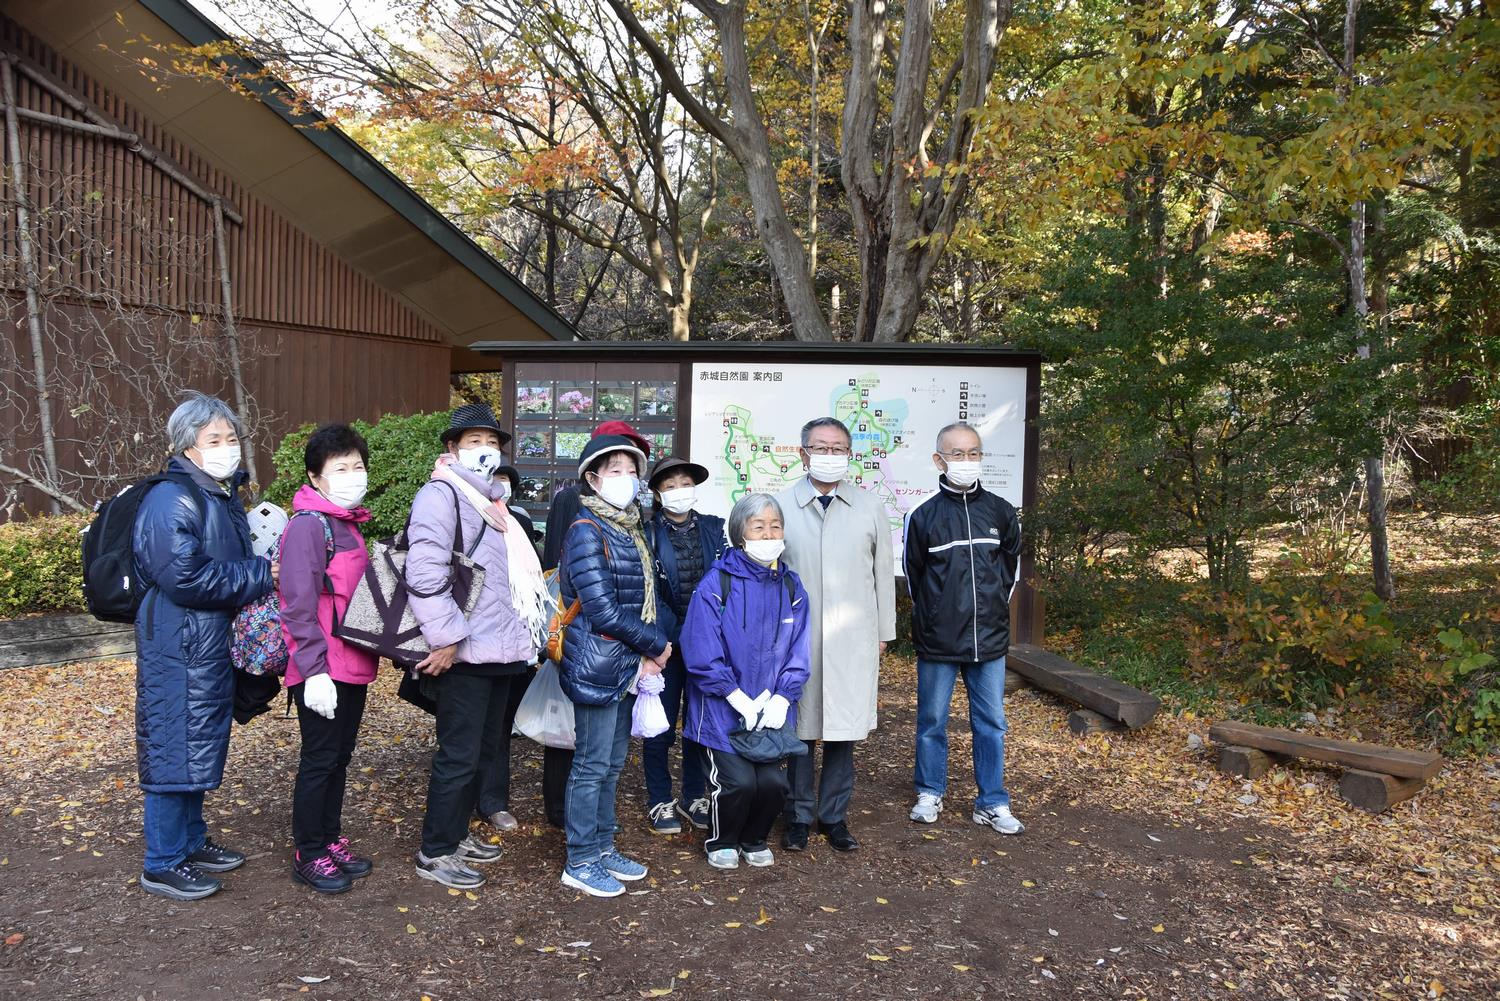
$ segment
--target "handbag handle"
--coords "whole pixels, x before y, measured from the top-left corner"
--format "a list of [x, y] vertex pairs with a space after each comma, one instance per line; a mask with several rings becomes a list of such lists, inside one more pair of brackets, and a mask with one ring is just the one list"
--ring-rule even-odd
[[[458, 490], [450, 484], [442, 483], [453, 493], [455, 523], [454, 528], [454, 538], [451, 548], [451, 553], [460, 553], [467, 559], [471, 559], [474, 552], [488, 527], [488, 523], [481, 517], [480, 530], [467, 550], [463, 549], [461, 508]], [[431, 592], [423, 592], [410, 585], [403, 570], [396, 566], [389, 550], [385, 554], [386, 561], [392, 572], [410, 594], [420, 598], [431, 598], [451, 590], [453, 583], [453, 576], [451, 572], [448, 580], [443, 587]], [[404, 529], [402, 543], [407, 541], [405, 536], [408, 529]], [[410, 512], [406, 523], [409, 530]], [[450, 571], [453, 564], [450, 558]]]

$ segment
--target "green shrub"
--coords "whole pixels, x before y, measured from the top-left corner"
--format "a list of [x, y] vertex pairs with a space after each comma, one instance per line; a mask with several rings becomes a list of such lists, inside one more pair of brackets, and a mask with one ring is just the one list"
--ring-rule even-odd
[[[368, 539], [385, 538], [401, 530], [406, 521], [415, 493], [430, 478], [434, 460], [441, 450], [440, 435], [449, 425], [449, 414], [439, 413], [407, 415], [387, 414], [374, 424], [361, 421], [350, 422], [366, 439], [370, 448], [368, 493], [364, 502], [373, 518], [362, 530]], [[305, 482], [304, 450], [315, 425], [308, 424], [285, 436], [274, 454], [275, 477], [266, 492], [266, 499], [290, 510], [292, 498], [299, 486]]]
[[[1226, 646], [1218, 652], [1244, 669], [1244, 681], [1250, 692], [1291, 705], [1319, 707], [1369, 689], [1388, 674], [1398, 645], [1395, 626], [1383, 603], [1370, 591], [1357, 592], [1339, 583], [1288, 583], [1272, 580], [1245, 597], [1225, 596], [1213, 607]], [[1206, 652], [1201, 646], [1195, 653], [1201, 665]]]
[[0, 525], [0, 617], [10, 617], [30, 613], [83, 611], [81, 547], [80, 533], [91, 521], [91, 515], [62, 515]]
[[1481, 624], [1469, 624], [1469, 629], [1447, 628], [1437, 632], [1435, 654], [1424, 650], [1419, 654], [1424, 664], [1423, 679], [1429, 686], [1427, 723], [1446, 740], [1450, 749], [1457, 752], [1483, 753], [1500, 747], [1500, 660], [1485, 647], [1492, 647], [1494, 638]]

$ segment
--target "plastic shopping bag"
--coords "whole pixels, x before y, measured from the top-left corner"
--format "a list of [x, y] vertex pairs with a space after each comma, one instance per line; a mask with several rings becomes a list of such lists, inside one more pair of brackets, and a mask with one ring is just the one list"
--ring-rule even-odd
[[514, 731], [548, 747], [573, 749], [575, 745], [576, 735], [573, 705], [561, 689], [558, 664], [548, 660], [540, 668], [527, 689], [518, 707], [514, 724]]
[[632, 713], [632, 736], [642, 738], [654, 737], [666, 731], [669, 726], [665, 710], [660, 698], [665, 686], [664, 678], [659, 673], [652, 675], [640, 674], [636, 682], [637, 697]]

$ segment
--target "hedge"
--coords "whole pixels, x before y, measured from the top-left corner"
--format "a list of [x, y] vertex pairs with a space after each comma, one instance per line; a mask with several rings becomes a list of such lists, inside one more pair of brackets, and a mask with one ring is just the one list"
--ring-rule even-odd
[[0, 525], [0, 617], [13, 617], [24, 614], [50, 612], [75, 612], [84, 610], [80, 532], [91, 522], [92, 515], [74, 514], [44, 517]]
[[[368, 540], [389, 537], [403, 528], [416, 491], [430, 479], [434, 460], [442, 450], [440, 437], [451, 421], [448, 412], [408, 415], [386, 415], [374, 424], [356, 420], [350, 424], [365, 437], [370, 447], [368, 492], [364, 504], [371, 512], [373, 520], [361, 529]], [[317, 425], [306, 424], [283, 439], [274, 454], [275, 477], [266, 491], [266, 499], [290, 512], [292, 499], [298, 487], [306, 481], [304, 455], [307, 440]]]

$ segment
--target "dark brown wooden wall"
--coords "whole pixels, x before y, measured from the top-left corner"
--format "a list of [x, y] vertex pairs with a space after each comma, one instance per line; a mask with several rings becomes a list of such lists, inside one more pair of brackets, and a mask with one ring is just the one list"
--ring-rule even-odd
[[[451, 349], [438, 330], [405, 304], [246, 191], [238, 183], [111, 92], [107, 82], [88, 77], [14, 22], [0, 15], [0, 46], [18, 54], [127, 131], [136, 133], [205, 189], [219, 194], [244, 217], [244, 225], [226, 223], [235, 314], [247, 347], [246, 383], [269, 426], [254, 429], [262, 475], [270, 473], [269, 453], [284, 432], [307, 421], [366, 418], [447, 407]], [[220, 294], [212, 257], [212, 208], [119, 142], [21, 120], [22, 155], [35, 174], [28, 185], [37, 204], [78, 195], [57, 190], [66, 177], [82, 177], [105, 197], [100, 227], [108, 254], [90, 260], [53, 254], [61, 279], [82, 289], [82, 299], [50, 299], [48, 308], [71, 312], [108, 309], [91, 283], [123, 291], [130, 307], [158, 308], [218, 321]], [[2, 333], [14, 341], [14, 356], [29, 366], [30, 352], [19, 298], [21, 286], [14, 215], [4, 210], [0, 220], [0, 296], [10, 298], [0, 316], [21, 321]], [[78, 118], [74, 111], [23, 76], [16, 77], [20, 105], [64, 118]], [[142, 244], [142, 231], [178, 236], [176, 247], [205, 251], [209, 260], [190, 267], [173, 252]], [[229, 386], [208, 372], [184, 373], [184, 384], [229, 398]], [[81, 427], [55, 403], [60, 437], [76, 437]], [[8, 150], [0, 142], [5, 202], [11, 200]], [[28, 490], [24, 502], [30, 511], [45, 510], [41, 495]], [[43, 240], [66, 249], [66, 232], [44, 233]], [[70, 448], [58, 455], [66, 466], [80, 461]], [[36, 441], [11, 441], [10, 449], [35, 448]], [[125, 219], [125, 204], [145, 218]], [[66, 357], [48, 360], [55, 367], [69, 364]], [[17, 372], [2, 372], [0, 380], [16, 380]]]

